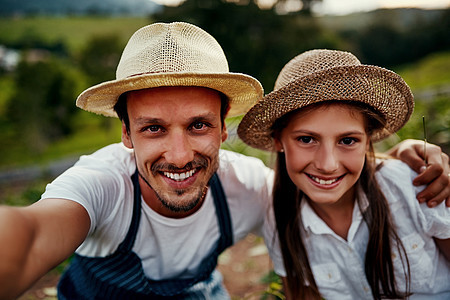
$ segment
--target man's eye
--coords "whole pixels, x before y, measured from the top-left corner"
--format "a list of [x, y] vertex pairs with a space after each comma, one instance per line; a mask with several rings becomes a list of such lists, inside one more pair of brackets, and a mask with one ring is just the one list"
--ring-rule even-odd
[[201, 130], [208, 126], [209, 125], [203, 122], [196, 122], [192, 124], [191, 128], [192, 128], [196, 130]]
[[346, 137], [347, 138], [343, 138], [341, 141], [342, 144], [347, 145], [351, 145], [355, 143], [356, 143], [356, 139], [354, 138]]
[[159, 125], [151, 125], [147, 127], [146, 126], [146, 130], [152, 132], [157, 132], [162, 129], [161, 128]]

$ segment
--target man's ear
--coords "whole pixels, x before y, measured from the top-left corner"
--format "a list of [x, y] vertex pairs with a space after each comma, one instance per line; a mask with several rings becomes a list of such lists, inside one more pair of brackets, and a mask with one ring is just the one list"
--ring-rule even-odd
[[128, 131], [126, 126], [124, 122], [122, 120], [122, 130], [121, 139], [124, 145], [128, 148], [133, 149], [133, 145]]
[[225, 142], [226, 138], [227, 140], [228, 135], [227, 126], [226, 128], [225, 122], [223, 122], [222, 135], [222, 143]]

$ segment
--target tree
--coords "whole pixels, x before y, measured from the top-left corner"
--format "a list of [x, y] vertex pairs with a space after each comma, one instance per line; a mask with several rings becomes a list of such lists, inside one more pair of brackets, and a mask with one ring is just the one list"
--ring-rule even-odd
[[74, 104], [74, 100], [79, 92], [82, 80], [80, 74], [66, 63], [55, 59], [34, 63], [29, 63], [23, 60], [18, 66], [15, 77], [16, 91], [8, 102], [8, 121], [14, 129], [15, 143], [26, 145], [31, 153], [43, 151], [48, 144], [70, 134], [73, 130], [73, 119], [77, 110]]
[[83, 70], [89, 77], [89, 84], [92, 85], [102, 82], [114, 79], [116, 67], [119, 61], [124, 44], [118, 35], [112, 34], [113, 35], [97, 36], [92, 37], [87, 43], [86, 49], [84, 48], [79, 57], [80, 65]]

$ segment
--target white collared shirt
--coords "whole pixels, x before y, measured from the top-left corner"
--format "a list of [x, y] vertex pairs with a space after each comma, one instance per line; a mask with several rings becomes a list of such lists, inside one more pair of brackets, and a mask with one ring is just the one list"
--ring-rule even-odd
[[[429, 209], [425, 204], [419, 204], [415, 195], [422, 189], [412, 186], [412, 179], [418, 176], [406, 164], [396, 160], [384, 161], [384, 166], [377, 172], [376, 177], [381, 188], [390, 205], [392, 218], [399, 236], [407, 252], [411, 273], [411, 285], [410, 290], [413, 294], [411, 299], [450, 299], [450, 264], [438, 250], [431, 236], [443, 239], [450, 238], [450, 209], [443, 203], [438, 207]], [[364, 221], [359, 206], [355, 203], [351, 224], [346, 240], [335, 234], [307, 203], [307, 201], [302, 201], [301, 209], [302, 221], [302, 231], [312, 270], [317, 284], [322, 295], [326, 299], [373, 299], [372, 293], [364, 272], [364, 261], [369, 235], [367, 225]], [[273, 218], [269, 218], [265, 227], [266, 242], [277, 273], [281, 276], [286, 276], [282, 259], [277, 243], [271, 243], [273, 235]], [[393, 253], [397, 284], [400, 288], [406, 286], [398, 253], [395, 249]], [[366, 197], [363, 193], [359, 193], [363, 212], [369, 205]]]

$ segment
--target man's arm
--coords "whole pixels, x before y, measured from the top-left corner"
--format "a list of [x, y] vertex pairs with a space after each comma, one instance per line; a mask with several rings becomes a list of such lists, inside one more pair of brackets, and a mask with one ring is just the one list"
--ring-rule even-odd
[[432, 144], [427, 144], [427, 165], [424, 164], [423, 141], [409, 139], [401, 142], [385, 153], [403, 161], [408, 164], [411, 168], [419, 174], [412, 183], [417, 186], [422, 185], [428, 185], [425, 189], [416, 196], [420, 203], [421, 203], [426, 201], [429, 207], [433, 207], [445, 200], [447, 207], [450, 207], [450, 177], [449, 156], [442, 152], [441, 148]]
[[82, 242], [85, 238], [90, 228], [90, 221], [88, 213], [82, 206], [75, 202], [61, 199], [45, 199], [26, 207], [0, 207], [0, 299], [15, 299], [47, 272], [69, 257]]

